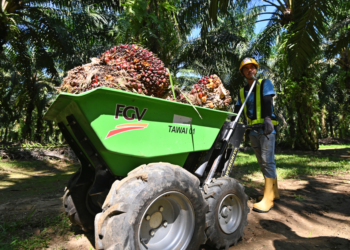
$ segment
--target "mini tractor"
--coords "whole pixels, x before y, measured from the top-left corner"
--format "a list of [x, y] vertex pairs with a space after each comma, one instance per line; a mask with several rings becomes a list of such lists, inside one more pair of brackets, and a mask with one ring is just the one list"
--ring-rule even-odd
[[[45, 115], [44, 119], [55, 121], [69, 145], [80, 160], [81, 168], [70, 177], [63, 199], [65, 212], [72, 223], [79, 226], [85, 231], [94, 230], [96, 249], [115, 250], [166, 250], [183, 249], [196, 250], [204, 243], [217, 249], [228, 248], [238, 242], [247, 223], [248, 205], [244, 187], [236, 180], [230, 176], [244, 133], [246, 129], [257, 129], [259, 125], [251, 126], [238, 123], [238, 119], [246, 103], [237, 114], [199, 107], [194, 108], [190, 105], [117, 90], [109, 88], [101, 87], [78, 95], [65, 93], [60, 94]], [[254, 87], [254, 82], [248, 96]]]

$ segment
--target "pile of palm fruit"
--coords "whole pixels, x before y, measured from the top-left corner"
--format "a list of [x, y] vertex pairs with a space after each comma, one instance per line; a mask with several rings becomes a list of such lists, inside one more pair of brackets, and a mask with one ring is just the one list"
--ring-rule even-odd
[[188, 103], [188, 99], [194, 105], [200, 106], [213, 109], [218, 109], [222, 110], [226, 109], [230, 104], [232, 100], [229, 91], [225, 89], [219, 77], [215, 75], [205, 76], [200, 79], [196, 85], [195, 83], [192, 89], [189, 93], [181, 93], [177, 99], [182, 102]]
[[126, 45], [122, 44], [111, 48], [96, 58], [91, 58], [91, 63], [76, 67], [69, 71], [67, 75], [63, 80], [62, 85], [58, 88], [59, 92], [65, 92], [77, 94], [91, 90], [102, 86], [140, 94], [160, 98], [186, 103], [190, 102], [194, 105], [215, 109], [225, 109], [231, 101], [230, 93], [224, 87], [219, 77], [215, 75], [202, 77], [189, 93], [185, 93], [181, 92], [177, 89], [176, 93], [180, 93], [174, 98], [172, 95], [168, 70], [164, 67], [164, 63], [156, 56], [151, 52], [137, 45]]

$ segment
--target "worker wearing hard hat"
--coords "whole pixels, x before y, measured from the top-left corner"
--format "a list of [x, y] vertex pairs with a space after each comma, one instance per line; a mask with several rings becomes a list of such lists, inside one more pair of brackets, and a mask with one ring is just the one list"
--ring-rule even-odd
[[[249, 137], [260, 167], [265, 179], [264, 195], [260, 202], [254, 204], [253, 210], [259, 212], [268, 212], [274, 205], [273, 201], [280, 198], [279, 197], [277, 182], [277, 176], [274, 152], [275, 150], [275, 137], [276, 133], [275, 128], [278, 124], [275, 114], [273, 112], [273, 98], [275, 94], [272, 82], [268, 79], [259, 80], [260, 84], [256, 84], [244, 107], [244, 113], [249, 125], [263, 124], [264, 128], [259, 131], [250, 131]], [[248, 83], [245, 87], [240, 90], [235, 108], [235, 113], [237, 113], [245, 99], [250, 88], [254, 82], [255, 75], [256, 75], [260, 65], [252, 58], [245, 58], [240, 65], [239, 71], [246, 79]]]

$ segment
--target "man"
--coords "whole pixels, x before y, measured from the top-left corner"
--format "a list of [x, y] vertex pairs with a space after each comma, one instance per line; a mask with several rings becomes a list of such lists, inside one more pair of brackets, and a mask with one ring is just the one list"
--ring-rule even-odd
[[[279, 198], [277, 183], [277, 174], [274, 154], [275, 148], [275, 137], [276, 133], [274, 126], [278, 125], [276, 117], [273, 113], [273, 103], [272, 99], [275, 95], [275, 93], [272, 82], [266, 79], [256, 84], [256, 85], [248, 99], [244, 111], [245, 117], [248, 121], [249, 125], [258, 124], [263, 124], [264, 128], [257, 132], [253, 131], [250, 131], [249, 137], [260, 167], [265, 179], [264, 195], [260, 202], [254, 204], [253, 210], [258, 212], [267, 213], [274, 205], [273, 201]], [[242, 75], [246, 78], [248, 85], [241, 89], [239, 94], [237, 103], [235, 107], [235, 113], [238, 112], [247, 95], [250, 88], [255, 80], [254, 78], [260, 65], [252, 58], [245, 58], [241, 63], [239, 70]]]

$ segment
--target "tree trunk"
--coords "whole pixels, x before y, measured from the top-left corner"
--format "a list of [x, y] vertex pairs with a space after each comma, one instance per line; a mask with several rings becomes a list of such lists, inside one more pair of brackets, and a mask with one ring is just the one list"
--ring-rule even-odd
[[33, 111], [35, 107], [34, 102], [35, 94], [35, 90], [36, 74], [34, 74], [27, 82], [27, 88], [28, 100], [26, 113], [26, 117], [24, 129], [23, 138], [25, 139], [29, 139], [31, 138], [31, 134], [32, 116]]
[[304, 87], [299, 89], [299, 91], [294, 94], [294, 99], [297, 115], [297, 131], [295, 143], [295, 149], [304, 150], [310, 150], [314, 151], [318, 150], [319, 145], [318, 143], [317, 132], [316, 127], [317, 125], [315, 121], [314, 116], [316, 112], [315, 107], [317, 103], [316, 98], [310, 98], [310, 96], [313, 96], [315, 91], [314, 86], [312, 86], [312, 81], [306, 80], [302, 81], [304, 82], [298, 81], [298, 85]]
[[295, 135], [296, 126], [294, 118], [294, 110], [292, 105], [288, 105], [290, 106], [287, 106], [287, 111], [288, 119], [287, 117], [288, 130], [287, 139], [286, 141], [288, 148], [292, 148], [294, 147], [294, 143]]
[[8, 126], [6, 126], [5, 133], [4, 137], [3, 142], [7, 142], [8, 128]]
[[329, 123], [330, 129], [331, 137], [334, 137], [333, 129], [333, 125], [332, 114], [329, 114]]
[[348, 137], [349, 135], [349, 122], [348, 115], [349, 113], [350, 97], [342, 106], [340, 110], [339, 121], [339, 137], [340, 139], [344, 139]]
[[42, 143], [43, 124], [43, 112], [40, 107], [39, 109], [37, 106], [38, 115], [37, 116], [37, 121], [36, 125], [35, 136], [34, 138], [36, 142]]
[[326, 108], [324, 105], [321, 112], [321, 123], [322, 129], [321, 134], [322, 132], [322, 138], [326, 138], [328, 133], [327, 132], [326, 123], [325, 119], [326, 121]]

